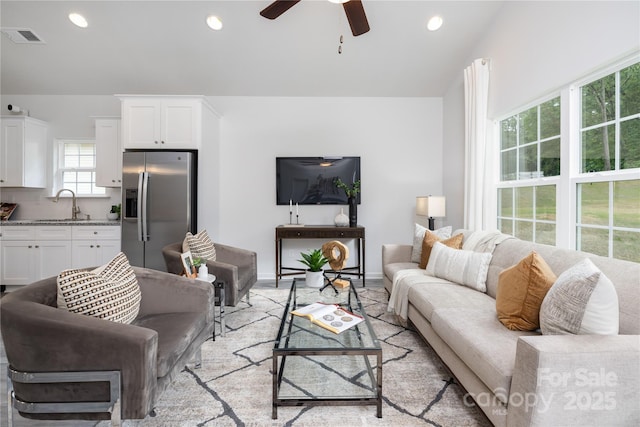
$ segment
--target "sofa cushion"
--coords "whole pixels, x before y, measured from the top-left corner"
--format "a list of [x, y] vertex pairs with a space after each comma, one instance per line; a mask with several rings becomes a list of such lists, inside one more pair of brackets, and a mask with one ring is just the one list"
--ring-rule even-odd
[[63, 270], [57, 277], [57, 307], [73, 313], [86, 315], [121, 323], [131, 323], [136, 317], [139, 311], [141, 298], [141, 292], [135, 274], [124, 253], [119, 252], [110, 262], [91, 271], [76, 269]]
[[422, 250], [419, 268], [424, 269], [426, 268], [432, 249], [436, 242], [440, 242], [445, 245], [451, 248], [456, 249], [462, 249], [463, 234], [458, 234], [453, 236], [447, 239], [442, 239], [438, 237], [433, 233], [426, 231], [424, 237], [422, 244]]
[[430, 322], [434, 311], [441, 308], [472, 308], [493, 311], [495, 306], [495, 300], [483, 293], [478, 292], [464, 286], [456, 284], [440, 279], [432, 278], [429, 283], [424, 286], [415, 286], [408, 290], [408, 297], [409, 303], [415, 307]]
[[[215, 261], [216, 259], [216, 252], [215, 247], [206, 230], [202, 230], [194, 235], [190, 232], [187, 232], [183, 245], [183, 252], [190, 251], [192, 256], [192, 257]], [[184, 249], [186, 245], [188, 249]]]
[[612, 282], [587, 258], [579, 262], [561, 274], [551, 288], [543, 300], [540, 313], [541, 330], [545, 334], [595, 334], [610, 335], [618, 333], [619, 321], [618, 298]]
[[491, 253], [483, 253], [456, 249], [452, 249], [437, 241], [434, 246], [428, 263], [426, 269], [426, 274], [446, 279], [456, 283], [464, 285], [481, 292], [486, 292], [486, 280], [488, 268], [492, 257]]
[[[424, 234], [428, 229], [416, 223], [414, 225], [414, 229], [413, 244], [411, 256], [411, 262], [420, 263], [422, 250], [422, 243], [424, 238]], [[433, 234], [442, 239], [446, 239], [451, 237], [452, 227], [448, 226], [432, 231]]]
[[496, 309], [499, 321], [509, 329], [528, 331], [539, 329], [539, 317], [540, 307], [546, 294], [556, 280], [556, 276], [541, 256], [533, 251], [514, 266], [504, 270], [499, 276], [496, 301]]
[[431, 322], [434, 330], [439, 336], [497, 397], [503, 403], [507, 404], [515, 362], [517, 340], [521, 336], [540, 335], [534, 332], [514, 331], [506, 329], [498, 320], [493, 310], [466, 308], [442, 308], [434, 311]]
[[167, 313], [147, 315], [138, 319], [134, 322], [135, 325], [153, 330], [158, 333], [157, 361], [157, 374], [158, 378], [162, 378], [170, 372], [177, 361], [184, 353], [187, 348], [206, 326], [206, 317], [197, 312], [180, 312], [178, 313]]

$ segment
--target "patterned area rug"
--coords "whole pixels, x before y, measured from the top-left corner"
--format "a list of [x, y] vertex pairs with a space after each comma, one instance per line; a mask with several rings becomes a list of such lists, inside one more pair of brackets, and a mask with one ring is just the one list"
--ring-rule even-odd
[[[431, 348], [414, 332], [397, 325], [392, 316], [386, 312], [387, 293], [381, 288], [357, 288], [383, 349], [383, 416], [380, 420], [375, 414], [375, 406], [279, 407], [277, 420], [271, 419], [272, 379], [272, 349], [288, 293], [288, 286], [277, 288], [252, 290], [250, 305], [243, 301], [236, 307], [228, 307], [226, 315], [227, 336], [207, 341], [202, 348], [202, 366], [199, 370], [189, 365], [164, 393], [156, 408], [156, 415], [137, 422], [125, 421], [124, 426], [312, 426], [344, 425], [349, 426], [491, 426], [479, 408], [464, 404], [464, 391], [455, 381]], [[107, 427], [109, 423], [101, 422], [98, 427]]]

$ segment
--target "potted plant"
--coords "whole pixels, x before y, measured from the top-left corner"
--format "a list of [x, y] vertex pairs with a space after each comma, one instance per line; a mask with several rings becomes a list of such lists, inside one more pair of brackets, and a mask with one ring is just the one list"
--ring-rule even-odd
[[350, 186], [345, 183], [338, 177], [335, 182], [336, 186], [344, 191], [348, 199], [349, 213], [349, 227], [357, 227], [357, 195], [361, 190], [360, 186], [362, 181], [358, 180], [356, 181]]
[[[193, 260], [193, 265], [196, 269], [200, 278], [204, 278], [206, 279], [208, 275], [208, 269], [206, 264], [207, 260], [208, 259], [198, 257], [194, 257]], [[205, 267], [203, 268], [200, 267]]]
[[297, 260], [307, 266], [305, 274], [306, 285], [309, 287], [321, 288], [324, 283], [323, 268], [329, 261], [325, 258], [320, 249], [313, 249], [306, 253], [301, 252], [302, 259]]

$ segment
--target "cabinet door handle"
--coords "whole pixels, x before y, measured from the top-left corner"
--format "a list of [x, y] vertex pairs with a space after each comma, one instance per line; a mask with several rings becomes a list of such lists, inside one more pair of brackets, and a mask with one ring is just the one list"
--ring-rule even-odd
[[166, 141], [161, 141], [161, 144], [164, 144], [165, 142]]
[[94, 246], [95, 245], [90, 245], [90, 248], [93, 248]]
[[35, 248], [39, 248], [39, 245], [35, 245]]
[[96, 231], [94, 231], [93, 234], [96, 235], [99, 233]]
[[28, 248], [32, 248], [32, 245], [28, 245]]
[[100, 245], [96, 245], [97, 248], [100, 248]]

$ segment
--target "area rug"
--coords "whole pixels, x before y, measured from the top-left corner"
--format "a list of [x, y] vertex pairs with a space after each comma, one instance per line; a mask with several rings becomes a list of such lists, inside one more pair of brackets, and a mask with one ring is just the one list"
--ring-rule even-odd
[[[434, 352], [419, 335], [398, 325], [386, 310], [387, 295], [383, 288], [357, 288], [383, 350], [383, 406], [381, 419], [376, 417], [374, 406], [279, 407], [277, 420], [271, 419], [272, 379], [272, 350], [289, 289], [285, 286], [277, 289], [261, 287], [251, 292], [249, 304], [242, 300], [237, 307], [227, 307], [226, 320], [226, 336], [207, 341], [202, 348], [202, 367], [187, 366], [172, 385], [164, 392], [155, 409], [156, 415], [136, 422], [126, 421], [123, 426], [156, 426], [160, 427], [197, 426], [415, 426], [423, 425], [444, 426], [491, 426], [480, 409], [464, 401], [464, 390], [459, 386]], [[107, 427], [109, 423], [101, 422], [98, 427]]]

